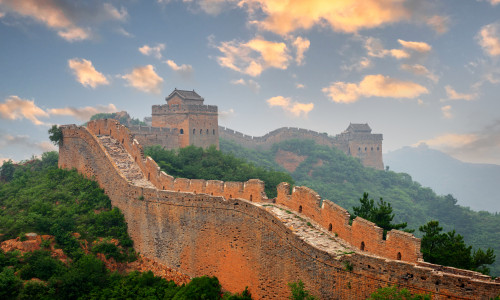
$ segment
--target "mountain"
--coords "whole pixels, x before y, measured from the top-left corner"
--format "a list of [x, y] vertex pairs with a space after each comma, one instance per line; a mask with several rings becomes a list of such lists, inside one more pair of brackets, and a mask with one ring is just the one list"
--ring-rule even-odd
[[432, 188], [436, 193], [444, 195], [451, 194], [457, 199], [459, 205], [469, 207], [474, 210], [478, 211], [482, 210], [492, 212], [500, 212], [500, 194], [497, 192], [500, 181], [500, 165], [465, 163], [437, 150], [430, 149], [427, 145], [423, 144], [417, 147], [407, 147], [385, 154], [384, 159], [385, 165], [389, 166], [390, 170], [408, 173], [417, 181], [423, 185]]
[[[416, 230], [414, 234], [418, 237], [422, 235], [417, 229], [431, 220], [438, 220], [445, 231], [455, 230], [464, 237], [466, 243], [472, 245], [475, 249], [480, 248], [484, 249], [493, 248], [498, 257], [500, 252], [500, 214], [483, 211], [478, 212], [457, 204], [457, 200], [451, 195], [438, 195], [430, 188], [424, 187], [419, 183], [413, 180], [409, 174], [363, 167], [358, 159], [347, 156], [339, 150], [325, 146], [315, 144], [313, 140], [290, 140], [274, 144], [270, 150], [254, 150], [246, 148], [228, 140], [220, 139], [220, 148], [222, 152], [231, 153], [261, 166], [290, 173], [297, 186], [306, 186], [313, 189], [324, 199], [328, 199], [352, 212], [352, 206], [359, 206], [359, 200], [365, 192], [369, 193], [370, 197], [377, 200], [381, 198], [390, 203], [393, 209], [395, 223], [408, 222], [408, 228]], [[491, 266], [491, 275], [500, 275], [500, 258]]]

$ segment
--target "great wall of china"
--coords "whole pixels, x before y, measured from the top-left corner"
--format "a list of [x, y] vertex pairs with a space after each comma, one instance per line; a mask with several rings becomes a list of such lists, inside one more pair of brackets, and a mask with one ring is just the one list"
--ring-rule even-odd
[[313, 190], [305, 187], [294, 187], [291, 194], [288, 186], [283, 183], [278, 186], [278, 196], [274, 199], [267, 199], [262, 181], [250, 180], [244, 183], [175, 178], [161, 171], [153, 159], [144, 157], [142, 147], [127, 128], [114, 120], [90, 121], [86, 127], [73, 125], [61, 126], [63, 137], [59, 155], [59, 167], [68, 169], [75, 168], [87, 177], [95, 179], [110, 198], [113, 204], [123, 212], [135, 249], [147, 257], [161, 262], [190, 276], [210, 275], [218, 277], [224, 289], [234, 292], [248, 287], [255, 299], [282, 299], [289, 296], [288, 282], [302, 280], [308, 290], [322, 299], [365, 299], [379, 287], [396, 284], [418, 293], [431, 293], [434, 299], [490, 299], [500, 294], [500, 281], [475, 272], [429, 264], [422, 261], [420, 254], [420, 240], [407, 233], [393, 230], [383, 240], [382, 229], [367, 221], [358, 217], [349, 225], [349, 212], [330, 201], [321, 199]]

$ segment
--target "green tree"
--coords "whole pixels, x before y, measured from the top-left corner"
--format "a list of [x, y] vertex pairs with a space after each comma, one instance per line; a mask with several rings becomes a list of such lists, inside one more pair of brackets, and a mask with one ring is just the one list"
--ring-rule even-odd
[[49, 135], [49, 139], [57, 146], [57, 145], [61, 145], [63, 141], [63, 136], [61, 128], [56, 125], [53, 125], [48, 131]]
[[[378, 226], [384, 230], [384, 237], [389, 230], [396, 229], [404, 229], [408, 226], [406, 222], [397, 224], [392, 224], [392, 221], [396, 215], [392, 214], [393, 210], [390, 203], [385, 202], [381, 197], [376, 205], [373, 199], [369, 199], [369, 194], [365, 192], [362, 198], [359, 199], [361, 205], [352, 208], [354, 212], [352, 216], [353, 219], [358, 216], [374, 223]], [[408, 232], [413, 232], [413, 230], [405, 230]]]
[[472, 253], [472, 246], [467, 246], [460, 234], [456, 234], [455, 230], [441, 234], [442, 229], [439, 225], [439, 221], [431, 221], [420, 227], [419, 231], [423, 232], [424, 234], [421, 240], [421, 250], [424, 260], [428, 262], [442, 265], [465, 269], [475, 270], [489, 275], [489, 269], [487, 265], [493, 264], [496, 257], [492, 248], [488, 248], [485, 252], [480, 248]]
[[1, 167], [0, 168], [0, 178], [5, 181], [8, 182], [12, 180], [14, 175], [15, 169], [13, 162], [9, 158], [9, 160], [4, 161]]
[[14, 270], [9, 267], [4, 267], [0, 275], [0, 299], [15, 299], [19, 293], [23, 286], [22, 281], [14, 274]]
[[390, 286], [386, 287], [380, 288], [378, 290], [371, 294], [368, 300], [431, 300], [431, 296], [427, 294], [420, 294], [412, 295], [411, 292], [406, 289], [400, 289], [396, 286]]
[[316, 299], [313, 295], [309, 294], [311, 293], [305, 289], [305, 287], [304, 283], [300, 280], [298, 282], [294, 282], [288, 283], [288, 287], [289, 286], [291, 291], [291, 295], [290, 299], [295, 300], [312, 300]]

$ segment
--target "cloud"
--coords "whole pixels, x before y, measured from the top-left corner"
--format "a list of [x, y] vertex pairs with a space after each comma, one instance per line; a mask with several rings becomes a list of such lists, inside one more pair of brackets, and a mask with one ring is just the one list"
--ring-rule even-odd
[[235, 112], [233, 108], [229, 108], [231, 109], [224, 111], [220, 111], [218, 115], [220, 120], [226, 120], [234, 116], [235, 114]]
[[405, 48], [413, 50], [419, 52], [424, 53], [429, 52], [432, 48], [430, 45], [424, 42], [405, 41], [400, 39], [398, 39], [398, 42]]
[[158, 94], [161, 92], [161, 88], [163, 80], [155, 71], [153, 65], [146, 65], [146, 66], [134, 68], [131, 73], [121, 76], [121, 77], [127, 81], [129, 85], [141, 91], [145, 92]]
[[500, 0], [490, 0], [488, 1], [492, 4], [490, 5], [495, 5], [500, 4]]
[[234, 41], [222, 42], [217, 48], [223, 55], [216, 58], [220, 66], [228, 68], [238, 72], [246, 74], [255, 77], [260, 75], [265, 69], [270, 68], [287, 69], [291, 57], [288, 53], [288, 49], [285, 43], [273, 42], [258, 37], [245, 43]]
[[3, 18], [5, 15], [5, 13], [1, 11], [0, 12], [0, 18]]
[[480, 45], [487, 54], [491, 56], [496, 56], [500, 55], [500, 23], [496, 22], [488, 25], [483, 26], [476, 37], [478, 40]]
[[415, 144], [425, 143], [430, 146], [462, 160], [478, 163], [489, 163], [500, 164], [500, 152], [497, 150], [500, 149], [500, 119], [498, 119], [483, 128], [474, 132], [462, 134], [451, 133], [443, 134], [428, 140], [422, 140]]
[[358, 71], [358, 72], [368, 68], [372, 67], [373, 65], [372, 61], [369, 58], [365, 57], [361, 57], [358, 61], [355, 62], [350, 65], [342, 65], [341, 68], [342, 70], [351, 72], [350, 71], [354, 70]]
[[192, 75], [193, 71], [193, 69], [191, 65], [189, 65], [183, 64], [179, 66], [172, 60], [168, 60], [164, 62], [171, 68], [171, 69], [179, 74], [184, 77], [189, 77]]
[[297, 117], [304, 116], [306, 117], [310, 111], [314, 108], [314, 103], [302, 103], [290, 100], [292, 99], [288, 97], [278, 96], [270, 98], [266, 101], [270, 107], [276, 107], [274, 106], [280, 107], [284, 110], [292, 114]]
[[238, 85], [248, 86], [253, 92], [258, 93], [260, 90], [260, 84], [255, 81], [251, 79], [247, 80], [240, 78], [241, 79], [231, 81], [231, 84]]
[[77, 81], [83, 85], [83, 86], [88, 87], [95, 88], [100, 85], [107, 85], [110, 83], [105, 76], [94, 68], [91, 61], [85, 59], [76, 58], [68, 60], [68, 64], [71, 69], [76, 77]]
[[10, 120], [27, 119], [36, 125], [43, 125], [46, 124], [38, 119], [41, 117], [49, 117], [49, 114], [39, 107], [35, 105], [34, 100], [30, 100], [22, 99], [17, 96], [13, 95], [8, 97], [3, 103], [0, 103], [0, 118]]
[[427, 25], [434, 29], [438, 34], [442, 34], [446, 33], [449, 29], [449, 24], [450, 22], [449, 17], [436, 15], [427, 19], [426, 24], [427, 22]]
[[459, 93], [454, 90], [450, 85], [446, 85], [448, 86], [445, 86], [446, 93], [449, 100], [464, 100], [469, 101], [474, 100], [477, 98], [477, 94], [469, 94]]
[[50, 142], [47, 141], [39, 142], [32, 141], [29, 136], [25, 135], [16, 135], [4, 134], [0, 133], [0, 148], [4, 148], [8, 146], [21, 146], [32, 149], [36, 149], [43, 152], [54, 151], [58, 148]]
[[293, 45], [296, 49], [296, 56], [295, 60], [298, 66], [303, 64], [304, 57], [304, 53], [308, 50], [310, 45], [310, 41], [308, 39], [300, 37], [298, 37], [293, 41]]
[[239, 3], [240, 6], [247, 6], [250, 17], [262, 15], [254, 12], [262, 12], [266, 18], [262, 20], [253, 19], [249, 22], [258, 26], [259, 28], [283, 35], [301, 29], [309, 29], [317, 25], [325, 27], [330, 26], [334, 31], [341, 32], [354, 33], [362, 29], [375, 28], [384, 25], [408, 19], [412, 13], [404, 6], [404, 1], [396, 0], [385, 0], [387, 1], [373, 0], [335, 1], [327, 0], [311, 0], [307, 1], [299, 0], [244, 0]]
[[183, 0], [183, 2], [187, 2], [189, 3], [193, 2], [196, 3], [199, 8], [206, 13], [214, 16], [219, 14], [225, 9], [230, 8], [233, 6], [237, 5], [238, 1], [234, 0], [199, 0], [195, 1], [189, 0]]
[[158, 59], [161, 59], [162, 57], [161, 50], [162, 52], [165, 48], [165, 44], [159, 43], [161, 44], [157, 44], [157, 46], [153, 47], [146, 45], [143, 46], [139, 48], [139, 52], [147, 56], [152, 56]]
[[452, 107], [450, 105], [446, 105], [446, 106], [441, 107], [441, 111], [443, 115], [443, 117], [447, 119], [451, 119], [453, 116], [451, 111]]
[[98, 113], [110, 113], [118, 111], [114, 104], [108, 104], [107, 106], [101, 105], [96, 106], [98, 107], [93, 107], [89, 106], [81, 108], [70, 107], [60, 108], [49, 109], [48, 112], [51, 115], [67, 116], [71, 116], [79, 120], [88, 121], [90, 117]]
[[407, 58], [410, 57], [410, 54], [404, 50], [400, 49], [385, 49], [379, 39], [371, 37], [368, 37], [365, 42], [365, 49], [366, 49], [369, 56], [381, 58], [386, 56], [389, 55], [394, 57], [397, 59]]
[[402, 70], [408, 71], [416, 75], [423, 76], [424, 76], [436, 83], [439, 81], [439, 77], [427, 69], [425, 66], [418, 64], [408, 65], [410, 64], [402, 64], [401, 67]]
[[305, 85], [303, 84], [298, 83], [295, 85], [297, 89], [304, 89], [305, 87]]
[[124, 22], [128, 17], [128, 12], [123, 6], [119, 9], [111, 4], [96, 0], [81, 1], [63, 0], [0, 0], [0, 6], [4, 11], [4, 13], [9, 13], [34, 20], [57, 32], [60, 37], [70, 42], [86, 40], [91, 38], [91, 29], [82, 24], [95, 26], [100, 23], [110, 20]]
[[89, 31], [76, 25], [71, 19], [67, 11], [64, 10], [65, 6], [58, 1], [52, 0], [38, 1], [40, 0], [24, 0], [20, 1], [16, 0], [2, 0], [1, 4], [9, 11], [25, 17], [29, 17], [43, 24], [52, 29], [57, 30], [59, 36], [69, 41], [75, 41], [88, 39], [90, 36]]
[[357, 101], [361, 97], [376, 97], [399, 98], [415, 98], [423, 94], [427, 94], [428, 92], [427, 88], [411, 81], [404, 81], [379, 74], [377, 75], [368, 75], [358, 84], [354, 83], [336, 82], [333, 83], [328, 87], [323, 88], [322, 91], [333, 101], [337, 103], [352, 103]]

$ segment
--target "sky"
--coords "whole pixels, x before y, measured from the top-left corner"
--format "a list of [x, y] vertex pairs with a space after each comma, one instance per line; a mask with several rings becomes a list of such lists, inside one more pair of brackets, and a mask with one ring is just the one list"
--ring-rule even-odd
[[47, 131], [52, 124], [82, 124], [96, 113], [126, 110], [131, 116], [140, 119], [151, 114], [151, 106], [165, 103], [165, 97], [175, 88], [195, 91], [205, 98], [205, 104], [219, 106], [219, 125], [259, 137], [279, 127], [299, 127], [335, 135], [346, 129], [350, 123], [368, 123], [374, 132], [384, 134], [383, 152], [424, 143], [466, 162], [500, 164], [500, 0], [336, 0], [110, 0], [106, 1], [32, 0], [0, 0], [0, 159], [24, 160], [55, 148], [48, 139]]

